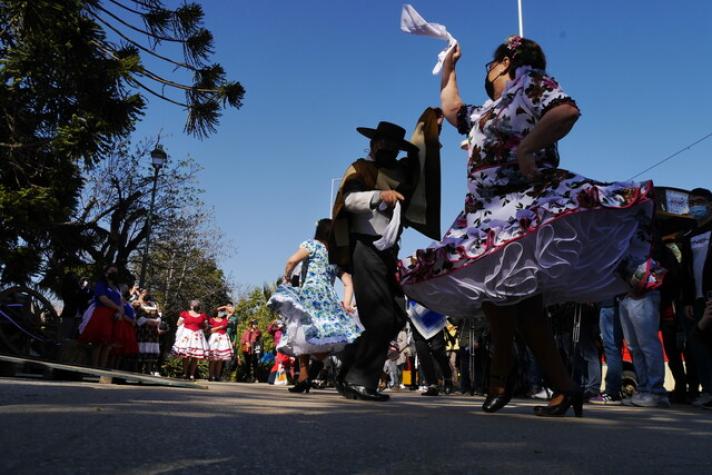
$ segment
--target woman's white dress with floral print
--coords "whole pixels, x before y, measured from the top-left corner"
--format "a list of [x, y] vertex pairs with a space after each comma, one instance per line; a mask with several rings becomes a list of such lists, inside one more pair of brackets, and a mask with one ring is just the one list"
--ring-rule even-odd
[[334, 289], [334, 283], [339, 271], [336, 266], [329, 264], [327, 250], [323, 243], [315, 240], [307, 240], [299, 246], [308, 251], [309, 255], [302, 267], [301, 287], [280, 285], [270, 299], [268, 303], [269, 308], [280, 315], [285, 322], [286, 332], [280, 341], [279, 350], [288, 354], [294, 355], [339, 352], [345, 345], [354, 341], [362, 331], [354, 319], [345, 312]]
[[619, 182], [601, 183], [558, 168], [559, 157], [556, 144], [534, 154], [542, 178], [530, 183], [519, 172], [515, 153], [519, 143], [550, 108], [563, 103], [575, 104], [553, 79], [540, 70], [521, 66], [498, 100], [489, 101], [480, 107], [463, 106], [458, 115], [458, 130], [468, 135], [469, 157], [467, 172], [468, 188], [463, 210], [440, 241], [400, 262], [399, 276], [406, 295], [427, 307], [450, 316], [470, 317], [486, 302], [505, 305], [542, 293], [547, 303], [597, 301], [631, 290], [631, 283], [642, 290], [660, 286], [663, 271], [650, 259], [653, 204], [652, 183]]

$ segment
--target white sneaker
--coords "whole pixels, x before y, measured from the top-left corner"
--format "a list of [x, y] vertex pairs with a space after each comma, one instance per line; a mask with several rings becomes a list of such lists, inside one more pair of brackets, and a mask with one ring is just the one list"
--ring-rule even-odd
[[666, 394], [640, 393], [636, 393], [632, 398], [632, 404], [639, 407], [649, 407], [668, 408], [670, 407], [670, 403], [669, 399]]
[[690, 404], [697, 407], [701, 407], [712, 401], [712, 394], [706, 393], [702, 393]]
[[590, 404], [599, 405], [611, 405], [609, 406], [615, 405], [619, 406], [623, 404], [621, 397], [615, 397], [605, 393], [600, 394], [600, 395], [590, 398], [589, 401]]

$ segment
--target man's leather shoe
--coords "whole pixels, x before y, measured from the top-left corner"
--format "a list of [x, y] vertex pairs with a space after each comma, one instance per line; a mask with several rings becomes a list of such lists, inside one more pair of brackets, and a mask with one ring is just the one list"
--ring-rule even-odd
[[391, 399], [388, 395], [380, 393], [374, 389], [368, 388], [362, 386], [350, 384], [344, 384], [343, 395], [347, 399], [382, 402]]
[[428, 386], [426, 390], [420, 394], [423, 396], [438, 396], [439, 394], [439, 388], [436, 386]]
[[506, 406], [512, 398], [507, 394], [502, 394], [500, 395], [496, 395], [488, 396], [485, 400], [483, 404], [482, 408], [484, 412], [492, 413], [496, 412]]

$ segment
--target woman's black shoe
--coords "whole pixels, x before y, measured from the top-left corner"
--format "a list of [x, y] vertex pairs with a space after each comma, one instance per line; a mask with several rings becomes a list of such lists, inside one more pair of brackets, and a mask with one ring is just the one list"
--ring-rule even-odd
[[574, 391], [560, 391], [555, 393], [552, 397], [552, 401], [559, 399], [561, 399], [558, 404], [552, 404], [545, 406], [535, 406], [534, 411], [535, 415], [545, 417], [561, 417], [565, 416], [570, 406], [573, 407], [574, 413], [576, 417], [582, 417], [583, 397], [583, 391], [579, 390]]
[[308, 379], [301, 382], [299, 382], [293, 386], [288, 389], [289, 392], [294, 393], [302, 393], [304, 392], [309, 393], [309, 391], [311, 387], [311, 383]]
[[503, 394], [495, 395], [488, 395], [483, 404], [482, 408], [484, 412], [492, 413], [496, 412], [507, 405], [511, 401], [511, 396], [507, 393]]

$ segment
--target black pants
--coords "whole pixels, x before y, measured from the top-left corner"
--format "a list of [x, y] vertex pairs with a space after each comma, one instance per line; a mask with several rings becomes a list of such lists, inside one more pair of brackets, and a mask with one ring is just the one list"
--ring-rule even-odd
[[372, 244], [375, 238], [364, 236], [351, 236], [354, 243], [352, 258], [354, 293], [360, 318], [365, 330], [358, 339], [346, 347], [342, 355], [342, 375], [348, 383], [373, 389], [377, 388], [379, 378], [383, 370], [389, 344], [405, 324], [406, 319], [404, 295], [395, 278], [397, 255], [397, 250], [378, 251]]
[[244, 377], [245, 381], [250, 382], [257, 380], [257, 355], [253, 353], [242, 352], [243, 360], [243, 365], [242, 370]]
[[668, 366], [673, 376], [675, 383], [674, 392], [681, 396], [685, 396], [687, 392], [687, 379], [685, 369], [683, 363], [683, 353], [678, 345], [678, 329], [675, 320], [663, 320], [661, 326], [664, 350], [668, 358]]
[[433, 385], [437, 384], [437, 373], [434, 363], [437, 362], [439, 368], [445, 380], [452, 380], [452, 371], [445, 350], [444, 332], [440, 331], [434, 336], [427, 340], [420, 334], [413, 325], [413, 335], [417, 353], [424, 376], [426, 385]]

